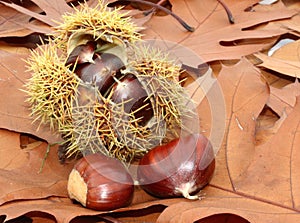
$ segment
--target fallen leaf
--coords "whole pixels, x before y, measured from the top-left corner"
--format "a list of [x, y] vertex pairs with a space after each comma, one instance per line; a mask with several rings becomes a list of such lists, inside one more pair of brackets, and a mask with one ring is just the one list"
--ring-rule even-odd
[[1, 170], [9, 170], [7, 171], [14, 169], [19, 168], [23, 165], [28, 161], [28, 157], [26, 153], [22, 152], [22, 150], [18, 149], [19, 145], [18, 140], [16, 135], [11, 132], [3, 130], [0, 130], [0, 140], [1, 144], [0, 155], [1, 162], [0, 167]]
[[300, 57], [299, 59], [300, 49], [300, 41], [298, 40], [287, 44], [279, 48], [272, 56], [275, 58], [281, 59], [284, 60], [296, 61], [300, 63]]
[[[226, 3], [232, 11], [235, 18], [235, 24], [229, 24], [226, 17], [225, 12], [217, 2], [208, 0], [198, 1], [189, 1], [175, 0], [171, 2], [173, 6], [173, 11], [192, 26], [196, 28], [193, 33], [187, 32], [170, 16], [158, 17], [154, 17], [146, 24], [148, 28], [144, 31], [146, 39], [158, 39], [171, 41], [182, 45], [196, 52], [201, 59], [205, 62], [224, 59], [240, 59], [241, 57], [261, 50], [268, 46], [274, 40], [263, 42], [242, 44], [241, 40], [252, 40], [259, 39], [261, 40], [278, 36], [287, 32], [287, 29], [282, 29], [277, 26], [270, 24], [261, 28], [253, 29], [255, 26], [272, 21], [282, 19], [289, 18], [296, 14], [296, 11], [287, 9], [282, 3], [277, 3], [278, 7], [275, 9], [270, 6], [262, 6], [251, 12], [245, 12], [244, 9], [258, 1], [226, 1]], [[161, 24], [166, 24], [163, 29], [161, 28]]]
[[[54, 30], [51, 28], [57, 26], [62, 19], [62, 15], [74, 11], [73, 7], [72, 7], [67, 4], [71, 0], [55, 0], [50, 2], [45, 0], [33, 0], [31, 1], [21, 1], [19, 4], [5, 1], [0, 1], [0, 24], [2, 24], [0, 31], [0, 37], [23, 36], [29, 35], [33, 33], [37, 33], [48, 34]], [[150, 16], [146, 16], [143, 18], [137, 18], [132, 20], [137, 24], [142, 26], [145, 22], [149, 20]], [[91, 0], [86, 3], [91, 7], [95, 6], [99, 2], [96, 0]], [[134, 13], [130, 13], [128, 14], [134, 17]]]
[[[268, 143], [256, 148], [254, 144], [255, 126], [255, 120], [268, 99], [268, 91], [265, 85], [265, 91], [262, 83], [259, 84], [259, 77], [256, 77], [256, 85], [254, 85], [250, 75], [247, 75], [247, 80], [251, 82], [252, 87], [257, 86], [258, 90], [253, 90], [245, 95], [249, 99], [239, 100], [235, 98], [242, 98], [234, 89], [240, 90], [243, 95], [246, 91], [241, 89], [240, 85], [235, 85], [236, 82], [228, 80], [220, 82], [223, 84], [227, 82], [236, 87], [232, 89], [224, 89], [225, 99], [228, 94], [229, 102], [227, 108], [231, 114], [229, 117], [228, 131], [225, 135], [224, 147], [220, 150], [218, 158], [223, 170], [216, 171], [216, 176], [213, 178], [212, 185], [217, 185], [222, 188], [231, 190], [239, 193], [248, 194], [254, 197], [271, 201], [278, 204], [284, 204], [291, 207], [291, 203], [287, 204], [286, 200], [292, 200], [288, 194], [292, 191], [286, 189], [290, 187], [290, 176], [289, 172], [281, 173], [292, 167], [288, 164], [296, 158], [290, 154], [296, 144], [295, 143], [294, 133], [297, 131], [294, 126], [298, 124], [297, 115], [294, 114], [298, 112], [297, 106], [284, 122], [275, 136], [270, 139]], [[244, 100], [255, 103], [256, 104], [246, 108], [245, 106], [241, 107]], [[274, 191], [284, 191], [287, 193], [277, 193]], [[230, 72], [231, 76], [236, 76], [234, 72]], [[237, 93], [233, 95], [228, 92], [235, 92]], [[287, 160], [280, 160], [278, 156]], [[237, 104], [237, 108], [231, 107]], [[236, 102], [241, 101], [241, 105]], [[229, 181], [231, 184], [224, 183]], [[221, 72], [220, 78], [223, 76]], [[283, 127], [289, 125], [289, 127]], [[284, 130], [281, 128], [287, 128]]]
[[[2, 1], [0, 1], [0, 22], [1, 26], [0, 31], [0, 37], [23, 36], [24, 36], [28, 35], [34, 32], [47, 33], [48, 33], [52, 30], [47, 26], [45, 26], [40, 23], [34, 22], [36, 21], [31, 21], [31, 16], [27, 15], [17, 11], [5, 4], [9, 4]], [[31, 11], [39, 13], [41, 11], [36, 6], [31, 3], [30, 4], [26, 4], [26, 8]], [[28, 1], [25, 2], [28, 3]]]
[[300, 95], [300, 85], [298, 81], [296, 79], [296, 83], [290, 84], [282, 88], [278, 88], [271, 86], [270, 89], [271, 94], [269, 100], [267, 104], [270, 108], [280, 116], [281, 116], [285, 113], [288, 114], [292, 111], [295, 105], [296, 101], [296, 97]]
[[[300, 16], [298, 12], [298, 14], [294, 16], [290, 19], [286, 20], [282, 20], [277, 22], [273, 25], [277, 25], [279, 27], [286, 27], [284, 28], [291, 30], [288, 32], [294, 35], [299, 37], [300, 27]], [[299, 12], [300, 5], [299, 1], [295, 1], [293, 5], [293, 1], [286, 1], [286, 3], [284, 4], [288, 5], [287, 7], [291, 9], [297, 10]], [[290, 3], [292, 4], [289, 4]]]
[[258, 66], [267, 68], [275, 71], [279, 73], [293, 77], [298, 78], [300, 77], [300, 61], [295, 61], [279, 59], [274, 57], [270, 57], [262, 53], [258, 53], [254, 55], [261, 60], [262, 61], [264, 61], [260, 64]]
[[240, 172], [240, 175], [234, 179], [235, 183], [236, 191], [263, 200], [268, 201], [275, 205], [280, 205], [284, 207], [299, 211], [300, 209], [299, 191], [300, 185], [298, 169], [300, 155], [298, 151], [300, 139], [299, 135], [300, 117], [300, 111], [299, 96], [297, 102], [293, 110], [286, 118], [278, 130], [268, 142], [255, 148], [253, 155], [249, 159], [249, 164], [245, 170]]
[[[223, 146], [218, 153], [216, 159], [216, 172], [209, 186], [205, 188], [206, 198], [202, 201], [178, 203], [168, 206], [159, 217], [157, 222], [193, 222], [220, 214], [229, 213], [240, 217], [250, 222], [285, 222], [288, 218], [290, 222], [298, 222], [300, 218], [299, 212], [300, 208], [299, 191], [300, 185], [298, 169], [300, 155], [297, 149], [300, 141], [299, 127], [300, 123], [300, 97], [297, 98], [297, 102], [290, 113], [282, 122], [277, 131], [266, 143], [255, 146], [255, 139], [256, 125], [255, 121], [268, 99], [269, 92], [268, 87], [260, 78], [259, 71], [244, 60], [231, 67], [224, 67], [217, 78], [223, 90], [227, 113], [227, 130], [224, 137]], [[205, 116], [206, 110], [199, 105], [199, 114]]]
[[44, 143], [37, 144], [34, 148], [20, 149], [19, 134], [7, 131], [8, 130], [0, 130], [0, 154], [2, 154], [0, 158], [0, 186], [1, 184], [0, 193], [0, 205], [11, 201], [18, 200], [31, 199], [46, 198], [50, 196], [56, 196], [67, 197], [66, 185], [68, 175], [72, 167], [72, 164], [61, 165], [58, 160], [57, 155], [57, 147], [51, 147], [48, 156], [46, 156], [46, 152], [47, 145]]
[[[143, 200], [140, 204], [133, 200], [133, 204], [129, 207], [123, 208], [108, 212], [102, 212], [89, 209], [85, 208], [78, 203], [74, 204], [69, 198], [59, 197], [50, 197], [47, 199], [29, 200], [13, 201], [9, 203], [0, 206], [1, 215], [5, 215], [7, 220], [10, 220], [22, 215], [26, 214], [34, 210], [37, 212], [46, 213], [52, 216], [56, 219], [57, 222], [63, 223], [67, 223], [79, 216], [95, 216], [115, 213], [119, 213], [133, 211], [138, 211], [142, 214], [142, 210], [150, 207], [159, 205], [162, 206], [166, 206], [174, 203], [174, 201], [182, 201], [185, 199], [173, 199], [159, 200], [152, 197], [150, 200]], [[142, 196], [145, 198], [145, 193], [141, 189], [137, 189], [134, 196]]]
[[30, 17], [30, 18], [34, 18], [50, 26], [56, 26], [58, 21], [60, 21], [62, 15], [73, 10], [70, 6], [68, 6], [65, 0], [55, 0], [51, 1], [51, 4], [49, 1], [41, 0], [32, 0], [32, 2], [36, 4], [45, 14], [46, 15], [43, 15], [39, 12], [34, 11], [27, 8], [14, 3], [1, 2], [6, 6], [14, 9], [25, 15], [31, 16]]
[[39, 126], [38, 122], [33, 123], [33, 119], [30, 114], [30, 110], [29, 105], [25, 102], [26, 98], [26, 94], [20, 89], [24, 89], [24, 85], [27, 80], [31, 76], [30, 73], [26, 72], [26, 64], [23, 60], [28, 57], [28, 53], [21, 54], [17, 53], [13, 53], [5, 51], [0, 51], [0, 89], [1, 95], [5, 95], [7, 97], [0, 97], [0, 128], [8, 129], [13, 131], [29, 133], [38, 137], [46, 140], [51, 143], [60, 142], [60, 137], [55, 133], [50, 131], [50, 127], [45, 125]]
[[[216, 174], [211, 184], [223, 185], [221, 186], [230, 190], [235, 190], [233, 182], [236, 177], [238, 177], [241, 172], [245, 170], [251, 161], [249, 158], [253, 155], [255, 126], [255, 121], [268, 100], [269, 94], [269, 89], [266, 83], [261, 78], [261, 74], [250, 62], [244, 59], [236, 65], [229, 67], [223, 67], [218, 77], [218, 82], [222, 90], [225, 103], [225, 109], [226, 113], [216, 115], [211, 117], [212, 121], [215, 118], [223, 117], [223, 121], [226, 121], [226, 130], [223, 132], [224, 136], [223, 143], [217, 155], [218, 161]], [[203, 114], [203, 119], [206, 119], [205, 116], [201, 111], [201, 104], [199, 107], [200, 118]], [[221, 167], [223, 171], [218, 172], [218, 167]], [[212, 123], [211, 128], [217, 129]], [[210, 135], [215, 133], [211, 130]]]
[[284, 45], [294, 42], [294, 40], [293, 39], [285, 38], [286, 39], [282, 39], [271, 48], [268, 52], [268, 56], [272, 56], [274, 53], [275, 52], [284, 46]]
[[287, 116], [287, 115], [284, 111], [280, 117], [269, 107], [265, 106], [263, 110], [261, 112], [259, 116], [256, 120], [255, 142], [255, 146], [257, 146], [265, 143], [270, 140], [271, 137], [276, 133]]
[[[143, 220], [143, 210], [158, 207], [162, 208], [148, 219], [158, 218], [158, 222], [227, 222], [257, 222], [299, 222], [300, 204], [299, 159], [300, 155], [297, 147], [300, 143], [299, 130], [300, 117], [299, 98], [296, 100], [298, 85], [294, 83], [283, 88], [276, 88], [265, 83], [259, 67], [256, 67], [245, 58], [235, 61], [223, 62], [220, 73], [206, 73], [200, 81], [200, 90], [192, 84], [188, 85], [193, 97], [199, 104], [198, 108], [201, 131], [211, 139], [216, 151], [216, 172], [210, 184], [202, 191], [206, 193], [206, 199], [199, 201], [188, 201], [182, 198], [168, 199], [160, 199], [153, 197], [136, 187], [133, 203], [128, 207], [108, 213], [89, 210], [67, 198], [66, 184], [71, 165], [66, 167], [59, 164], [56, 152], [57, 147], [51, 148], [42, 173], [37, 174], [46, 154], [46, 143], [37, 141], [27, 144], [25, 149], [20, 148], [19, 133], [0, 130], [0, 204], [0, 221], [37, 219], [41, 221], [60, 222], [100, 222], [102, 215], [112, 220], [121, 219], [126, 222]], [[194, 33], [186, 33], [171, 16], [153, 17], [148, 23], [145, 38], [154, 38], [173, 41], [175, 45], [180, 44], [191, 49], [205, 61], [236, 59], [272, 46], [279, 36], [290, 31], [296, 32], [298, 25], [295, 19], [300, 16], [291, 17], [297, 12], [285, 7], [281, 1], [271, 6], [255, 6], [251, 12], [244, 11], [249, 6], [254, 5], [257, 1], [225, 1], [233, 12], [237, 23], [231, 26], [226, 19], [226, 13], [217, 2], [209, 0], [197, 1], [184, 1], [172, 0], [173, 11], [197, 28]], [[19, 90], [30, 75], [25, 72], [25, 64], [23, 60], [28, 54], [24, 48], [6, 49], [0, 50], [0, 93], [6, 97], [0, 97], [0, 128], [29, 133], [52, 142], [57, 141], [47, 126], [41, 126], [37, 132], [37, 123], [33, 124], [28, 106], [25, 102], [26, 95]], [[260, 143], [256, 143], [259, 119], [266, 105], [281, 114], [277, 126], [271, 127], [272, 133], [269, 137]], [[48, 14], [39, 16], [37, 11], [26, 8], [18, 9], [24, 13], [28, 13], [19, 27], [28, 26], [28, 18], [34, 16], [40, 21], [47, 20], [55, 14], [57, 6], [51, 6], [41, 0], [35, 0]], [[285, 56], [280, 60], [293, 61], [291, 57], [287, 57], [287, 51], [291, 52], [294, 58], [299, 54], [292, 48], [283, 48], [275, 54]], [[9, 21], [20, 20], [19, 15]], [[26, 27], [20, 34], [29, 32]], [[279, 30], [277, 24], [285, 24]], [[134, 217], [141, 213], [141, 218]], [[45, 214], [43, 219], [40, 214]], [[182, 58], [188, 62], [188, 58]], [[285, 108], [287, 112], [282, 114]]]
[[300, 56], [299, 58], [300, 50], [300, 41], [298, 40], [297, 40], [284, 45], [275, 51], [272, 55], [273, 56], [268, 56], [262, 53], [258, 53], [254, 55], [262, 61], [262, 63], [258, 64], [259, 67], [263, 67], [291, 77], [299, 77], [300, 73]]
[[[289, 222], [299, 222], [300, 216], [297, 211], [291, 210], [280, 206], [276, 206], [260, 200], [254, 199], [248, 196], [238, 195], [227, 191], [223, 191], [218, 188], [209, 187], [205, 190], [207, 197], [200, 201], [187, 201], [179, 202], [165, 209], [157, 220], [157, 223], [164, 223], [166, 222], [170, 223], [197, 222], [201, 223], [204, 222], [230, 222], [245, 223], [249, 222], [254, 223], [259, 223], [263, 222], [268, 223], [278, 222], [279, 223], [288, 221]], [[238, 221], [229, 221], [228, 216], [238, 216]], [[211, 221], [203, 221], [210, 216]], [[222, 214], [226, 214], [224, 218], [222, 220]], [[215, 218], [219, 219], [216, 221], [212, 220]], [[220, 218], [217, 218], [218, 214]]]

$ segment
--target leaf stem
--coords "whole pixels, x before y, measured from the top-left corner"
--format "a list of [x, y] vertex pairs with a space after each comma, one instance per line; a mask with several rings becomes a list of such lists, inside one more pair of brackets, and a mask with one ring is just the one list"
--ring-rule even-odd
[[113, 6], [118, 3], [125, 4], [127, 3], [125, 2], [133, 2], [148, 5], [158, 9], [165, 12], [166, 13], [170, 15], [178, 21], [186, 30], [190, 32], [194, 32], [195, 31], [194, 27], [189, 26], [188, 24], [177, 15], [168, 9], [160, 5], [150, 2], [143, 0], [118, 0], [112, 3], [108, 4], [108, 6]]
[[55, 146], [56, 145], [61, 144], [61, 142], [55, 142], [57, 143], [48, 144], [46, 150], [42, 163], [38, 172], [40, 174], [42, 171], [44, 167], [46, 160], [48, 157], [48, 155], [50, 151], [51, 147]]
[[218, 0], [218, 1], [222, 6], [225, 10], [227, 14], [229, 22], [232, 24], [234, 24], [235, 23], [234, 18], [232, 14], [232, 13], [228, 7], [223, 1], [224, 0]]

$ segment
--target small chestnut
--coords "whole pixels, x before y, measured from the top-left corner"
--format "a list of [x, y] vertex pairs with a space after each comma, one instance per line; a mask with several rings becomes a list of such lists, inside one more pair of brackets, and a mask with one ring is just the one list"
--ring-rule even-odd
[[91, 209], [102, 211], [108, 211], [127, 206], [131, 203], [133, 197], [134, 187], [134, 183], [129, 173], [124, 166], [119, 160], [97, 153], [95, 154], [90, 154], [80, 159], [75, 165], [69, 176], [68, 183], [68, 189], [69, 197], [79, 202], [84, 206]]
[[207, 138], [201, 134], [192, 134], [190, 135], [176, 139], [164, 145], [158, 146], [149, 151], [140, 161], [137, 171], [137, 179], [142, 189], [154, 196], [163, 198], [174, 197], [178, 197], [182, 196], [189, 199], [197, 199], [202, 198], [196, 195], [204, 186], [208, 184], [212, 177], [215, 167], [215, 161], [214, 152], [211, 144]]
[[119, 71], [125, 66], [119, 57], [113, 54], [109, 53], [95, 53], [93, 59], [94, 63], [86, 63], [80, 64], [76, 67], [75, 72], [83, 81], [89, 83], [93, 83], [99, 90], [104, 97], [108, 92], [111, 87], [115, 82], [114, 77], [117, 78], [121, 75]]
[[124, 103], [123, 108], [125, 113], [134, 113], [135, 118], [140, 120], [140, 125], [146, 125], [148, 121], [152, 118], [154, 113], [150, 100], [146, 91], [138, 79], [135, 75], [131, 73], [127, 73], [127, 74], [115, 82], [115, 83], [112, 87], [112, 101], [116, 103]]
[[66, 63], [66, 65], [71, 65], [71, 67], [75, 65], [76, 64], [90, 63], [94, 63], [93, 59], [94, 53], [96, 49], [97, 43], [94, 41], [90, 41], [85, 44], [82, 44], [75, 47], [68, 57]]

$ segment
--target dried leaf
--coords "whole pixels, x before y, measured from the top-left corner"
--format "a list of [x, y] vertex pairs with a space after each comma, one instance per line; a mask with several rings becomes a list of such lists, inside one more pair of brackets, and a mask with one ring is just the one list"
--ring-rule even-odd
[[[100, 214], [106, 214], [106, 212], [102, 212], [89, 209], [82, 207], [79, 203], [74, 204], [69, 198], [59, 197], [51, 197], [46, 199], [15, 201], [0, 206], [0, 213], [6, 216], [7, 220], [12, 219], [17, 217], [28, 213], [34, 210], [38, 212], [47, 213], [54, 217], [58, 222], [63, 223], [67, 223], [74, 219], [78, 216], [96, 216]], [[131, 211], [139, 210], [147, 208], [158, 205], [169, 205], [177, 201], [173, 199], [162, 200], [158, 200], [154, 198], [149, 197], [151, 201], [143, 200], [140, 204], [135, 201], [133, 203], [130, 207], [124, 208], [119, 209], [114, 211], [110, 211], [109, 213], [119, 213]], [[145, 198], [145, 192], [139, 189], [135, 190], [135, 197], [142, 196]], [[178, 201], [182, 201], [185, 199], [178, 199]]]
[[240, 176], [235, 179], [235, 186], [240, 193], [245, 193], [258, 199], [268, 201], [275, 205], [300, 211], [300, 202], [299, 198], [300, 192], [300, 184], [298, 170], [299, 160], [300, 156], [298, 151], [300, 139], [299, 135], [300, 111], [299, 96], [297, 102], [292, 112], [287, 117], [281, 125], [276, 134], [266, 143], [255, 148], [255, 151], [249, 159], [251, 161], [245, 171], [240, 173]]
[[[52, 32], [52, 27], [57, 26], [60, 21], [61, 23], [62, 15], [63, 15], [74, 10], [73, 8], [66, 3], [71, 0], [55, 0], [50, 2], [45, 0], [39, 0], [25, 1], [18, 4], [14, 3], [9, 3], [5, 1], [0, 1], [0, 24], [2, 24], [0, 31], [0, 37], [21, 36], [25, 36], [34, 33], [39, 33], [48, 34]], [[145, 22], [149, 20], [150, 16], [143, 17], [133, 19], [136, 24], [142, 26]], [[97, 0], [91, 0], [86, 3], [91, 7], [95, 7], [98, 2]], [[134, 16], [134, 13], [129, 13]]]
[[[216, 169], [220, 168], [224, 171], [216, 171], [216, 175], [213, 179], [212, 184], [223, 185], [221, 186], [230, 190], [235, 190], [233, 183], [234, 179], [239, 176], [241, 172], [245, 170], [251, 160], [247, 160], [253, 153], [254, 143], [253, 136], [255, 132], [255, 121], [268, 99], [269, 95], [269, 91], [268, 87], [261, 78], [260, 72], [244, 58], [241, 62], [231, 67], [224, 67], [218, 77], [218, 82], [222, 90], [225, 103], [225, 113], [214, 113], [215, 115], [211, 118], [213, 122], [215, 118], [219, 121], [211, 123], [218, 123], [217, 127], [211, 124], [211, 129], [205, 131], [210, 132], [209, 136], [213, 136], [220, 130], [219, 126], [221, 121], [226, 122], [226, 128], [223, 133], [224, 135], [223, 144], [217, 155], [219, 162]], [[199, 115], [205, 122], [207, 111], [201, 112], [202, 108], [200, 104], [199, 109]], [[217, 138], [213, 140], [223, 140]]]
[[293, 39], [285, 38], [286, 39], [282, 39], [271, 48], [268, 52], [268, 56], [272, 56], [274, 53], [275, 52], [282, 47], [287, 44], [294, 42], [294, 40]]
[[[294, 16], [290, 19], [286, 20], [277, 21], [275, 25], [277, 25], [279, 27], [284, 27], [289, 30], [290, 30], [289, 32], [294, 35], [299, 37], [300, 36], [299, 31], [300, 33], [300, 17], [299, 13], [298, 14]], [[298, 1], [297, 3], [293, 4], [288, 8], [296, 10], [299, 12], [300, 4]], [[293, 1], [289, 1], [287, 2], [291, 2]]]
[[1, 95], [5, 95], [5, 97], [0, 97], [0, 127], [6, 129], [13, 130], [13, 131], [29, 133], [36, 136], [46, 140], [51, 143], [59, 142], [60, 140], [59, 136], [52, 132], [50, 130], [49, 126], [40, 125], [42, 126], [38, 127], [39, 123], [32, 123], [34, 118], [30, 117], [30, 112], [29, 105], [25, 102], [26, 98], [26, 94], [20, 89], [24, 89], [23, 85], [30, 76], [30, 73], [26, 72], [26, 65], [24, 60], [28, 55], [27, 53], [23, 54], [13, 53], [5, 51], [0, 50], [0, 89]]
[[[250, 222], [275, 222], [285, 222], [288, 218], [290, 222], [298, 222], [300, 217], [299, 212], [300, 208], [299, 191], [300, 185], [298, 169], [300, 155], [297, 149], [300, 141], [299, 127], [300, 123], [300, 109], [299, 96], [296, 104], [291, 112], [282, 122], [277, 131], [265, 144], [255, 145], [256, 119], [267, 101], [269, 93], [268, 87], [260, 78], [259, 72], [246, 61], [241, 62], [231, 67], [223, 67], [218, 80], [223, 90], [227, 113], [226, 118], [228, 127], [224, 137], [223, 146], [216, 157], [217, 163], [216, 173], [209, 187], [205, 188], [207, 198], [202, 201], [178, 203], [171, 205], [160, 215], [158, 222], [192, 222], [214, 216], [218, 214], [227, 213], [237, 215]], [[203, 104], [199, 108], [199, 114], [207, 117], [205, 108], [201, 108]]]
[[[0, 1], [0, 22], [1, 26], [0, 33], [0, 37], [21, 36], [25, 36], [30, 34], [34, 32], [47, 33], [51, 32], [51, 29], [49, 27], [35, 21], [31, 21], [32, 17], [26, 14], [16, 11], [13, 7], [11, 8], [9, 3], [7, 3]], [[31, 4], [27, 4], [26, 8], [34, 13], [38, 13], [42, 11], [35, 6]]]
[[12, 8], [22, 13], [38, 20], [50, 26], [56, 26], [58, 21], [61, 19], [61, 15], [65, 14], [64, 13], [72, 11], [72, 8], [67, 5], [65, 0], [54, 0], [50, 2], [49, 1], [41, 0], [32, 0], [32, 3], [33, 2], [42, 9], [45, 14], [46, 15], [42, 15], [40, 12], [36, 12], [31, 10], [27, 8], [14, 3], [10, 3], [2, 2], [5, 6]]
[[272, 56], [279, 59], [286, 60], [295, 61], [300, 63], [300, 57], [299, 59], [300, 49], [300, 40], [296, 40], [298, 41], [294, 41], [283, 46], [276, 51], [274, 53]]
[[[259, 223], [263, 222], [267, 223], [271, 223], [275, 222], [282, 223], [287, 221], [296, 223], [300, 221], [300, 216], [297, 211], [290, 210], [280, 206], [276, 206], [260, 200], [258, 200], [246, 195], [239, 195], [229, 192], [220, 190], [217, 188], [209, 187], [205, 190], [207, 197], [200, 201], [189, 201], [179, 202], [165, 209], [159, 217], [156, 223], [166, 223], [164, 222], [173, 223], [194, 222], [198, 220], [201, 222], [219, 222], [234, 222], [236, 221], [228, 221], [228, 214], [232, 215], [239, 216], [239, 221], [235, 222], [243, 223], [249, 222], [254, 223]], [[218, 217], [216, 216], [222, 214], [226, 214], [227, 218]], [[203, 221], [208, 217], [210, 217], [211, 221]], [[213, 219], [218, 219], [217, 221], [213, 221]]]
[[295, 105], [296, 101], [296, 97], [300, 95], [300, 85], [298, 81], [294, 82], [296, 83], [290, 84], [282, 88], [270, 87], [271, 94], [269, 100], [267, 104], [275, 112], [280, 116], [284, 114], [289, 114], [293, 109]]
[[[243, 58], [238, 63], [228, 66], [222, 65], [221, 73], [215, 77], [209, 72], [202, 77], [200, 88], [193, 84], [188, 85], [193, 97], [199, 105], [198, 110], [202, 130], [211, 140], [217, 153], [217, 168], [211, 184], [205, 188], [206, 198], [201, 201], [188, 201], [182, 198], [170, 199], [158, 199], [153, 197], [136, 187], [133, 203], [128, 207], [108, 213], [89, 210], [71, 201], [67, 196], [66, 185], [67, 177], [72, 165], [63, 166], [59, 164], [56, 152], [57, 147], [53, 147], [47, 157], [43, 172], [37, 173], [43, 161], [46, 150], [46, 144], [39, 141], [28, 144], [24, 150], [20, 148], [19, 134], [0, 130], [0, 220], [11, 220], [24, 215], [39, 218], [38, 213], [45, 213], [49, 219], [59, 222], [80, 222], [79, 216], [98, 216], [102, 214], [111, 219], [115, 217], [128, 223], [130, 216], [127, 220], [125, 215], [132, 212], [134, 216], [146, 209], [158, 206], [163, 209], [148, 219], [158, 218], [158, 222], [222, 222], [226, 216], [232, 222], [287, 222], [299, 222], [300, 202], [299, 160], [300, 155], [297, 147], [300, 143], [299, 125], [300, 121], [300, 98], [295, 99], [299, 91], [299, 82], [281, 88], [269, 87], [262, 78], [260, 70], [252, 65], [247, 59]], [[212, 61], [222, 59], [236, 59], [271, 46], [278, 37], [290, 30], [297, 34], [299, 16], [292, 17], [297, 11], [286, 8], [281, 2], [268, 6], [254, 6], [257, 1], [226, 1], [234, 15], [236, 23], [232, 26], [228, 23], [224, 10], [216, 1], [207, 0], [197, 1], [188, 1], [172, 0], [173, 11], [197, 28], [194, 33], [186, 33], [171, 16], [153, 17], [148, 23], [148, 30], [144, 30], [145, 38], [154, 38], [173, 41], [191, 49], [205, 61]], [[30, 74], [25, 72], [25, 64], [23, 60], [29, 54], [25, 48], [2, 48], [0, 52], [0, 93], [6, 97], [0, 97], [0, 128], [29, 133], [52, 142], [60, 140], [45, 126], [41, 126], [39, 130], [30, 117], [28, 106], [25, 102], [26, 95], [20, 89]], [[43, 0], [34, 0], [40, 8], [21, 7], [14, 4], [0, 5], [0, 19], [6, 19], [5, 27], [0, 30], [0, 36], [11, 35], [26, 35], [33, 30], [48, 28], [54, 24], [52, 19], [58, 20], [63, 12], [68, 10], [67, 4], [59, 0], [49, 3]], [[270, 127], [271, 134], [261, 143], [256, 143], [259, 128], [257, 120], [266, 104], [281, 116], [276, 125]], [[299, 61], [297, 47], [287, 45], [274, 53], [274, 58], [288, 64]], [[9, 14], [2, 14], [9, 7], [17, 9], [20, 13], [13, 11], [12, 18], [7, 20]], [[179, 53], [175, 55], [188, 63], [188, 59]], [[34, 24], [28, 22], [33, 16], [36, 20]], [[252, 6], [252, 11], [244, 11], [248, 6]], [[87, 218], [93, 222], [100, 221], [99, 217], [93, 220]], [[18, 29], [15, 34], [10, 26]], [[39, 15], [42, 10], [47, 15]], [[158, 216], [165, 207], [166, 209]]]
[[[72, 164], [68, 165], [62, 165], [58, 162], [57, 155], [57, 148], [51, 147], [49, 154], [44, 161], [47, 145], [43, 143], [34, 144], [34, 148], [20, 149], [19, 134], [1, 130], [0, 133], [0, 154], [8, 154], [0, 157], [0, 181], [1, 185], [0, 192], [0, 204], [1, 204], [16, 200], [32, 199], [45, 198], [51, 196], [58, 196], [67, 197], [66, 184], [68, 175], [72, 167]], [[45, 160], [45, 165], [40, 173], [40, 169]]]
[[[205, 0], [201, 1], [189, 1], [175, 0], [171, 2], [173, 6], [173, 12], [180, 16], [192, 26], [195, 27], [195, 33], [185, 32], [175, 20], [169, 16], [161, 17], [153, 17], [151, 21], [147, 24], [148, 28], [145, 32], [146, 38], [151, 39], [164, 39], [178, 43], [194, 51], [205, 61], [210, 61], [224, 59], [239, 59], [241, 56], [250, 54], [261, 50], [270, 44], [266, 39], [271, 37], [278, 36], [288, 31], [271, 24], [255, 29], [251, 28], [258, 25], [272, 21], [282, 19], [289, 18], [294, 15], [297, 11], [289, 10], [282, 3], [276, 8], [269, 6], [261, 6], [252, 12], [245, 12], [245, 9], [258, 1], [226, 1], [227, 5], [233, 12], [235, 19], [235, 24], [229, 24], [224, 11], [216, 1]], [[258, 42], [251, 42], [243, 44], [244, 39], [249, 40], [253, 40], [257, 39], [266, 41]], [[165, 23], [163, 30], [161, 25]]]
[[299, 78], [300, 76], [300, 61], [298, 61], [284, 60], [273, 57], [270, 57], [262, 53], [258, 53], [254, 55], [259, 58], [259, 59], [263, 61], [262, 63], [258, 65], [258, 66], [267, 68], [286, 75]]
[[293, 77], [299, 77], [300, 75], [300, 60], [299, 56], [300, 52], [300, 41], [298, 40], [291, 43], [289, 43], [280, 48], [276, 51], [274, 53], [272, 56], [268, 56], [262, 53], [258, 53], [254, 55], [262, 61], [262, 63], [258, 65], [258, 66], [267, 68], [271, 70], [273, 70], [279, 73]]

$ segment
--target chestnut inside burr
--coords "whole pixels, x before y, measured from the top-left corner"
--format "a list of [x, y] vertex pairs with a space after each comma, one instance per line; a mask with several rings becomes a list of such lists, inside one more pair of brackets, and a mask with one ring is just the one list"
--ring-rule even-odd
[[128, 113], [132, 113], [134, 115], [135, 119], [139, 119], [138, 123], [144, 126], [153, 116], [153, 109], [151, 105], [150, 99], [148, 97], [147, 93], [140, 82], [134, 74], [129, 73], [120, 79], [116, 81], [112, 88], [112, 100], [116, 103], [122, 103], [123, 105], [124, 112]]
[[94, 63], [86, 63], [80, 64], [76, 67], [75, 72], [83, 81], [87, 83], [91, 83], [98, 87], [99, 92], [103, 95], [107, 94], [108, 91], [115, 82], [114, 78], [118, 78], [123, 75], [119, 72], [124, 66], [123, 62], [116, 56], [112, 54], [108, 53], [104, 53], [100, 54], [94, 54]]
[[132, 73], [126, 73], [125, 69], [126, 67], [122, 60], [115, 54], [104, 52], [96, 52], [97, 41], [90, 41], [85, 44], [82, 44], [74, 48], [74, 49], [70, 54], [66, 64], [69, 65], [75, 66], [74, 71], [83, 82], [90, 83], [96, 87], [97, 87], [101, 95], [106, 98], [111, 96], [111, 98], [114, 103], [122, 105], [123, 113], [132, 114], [137, 123], [142, 126], [145, 126], [153, 116], [154, 112], [150, 100], [146, 91], [136, 76]]

